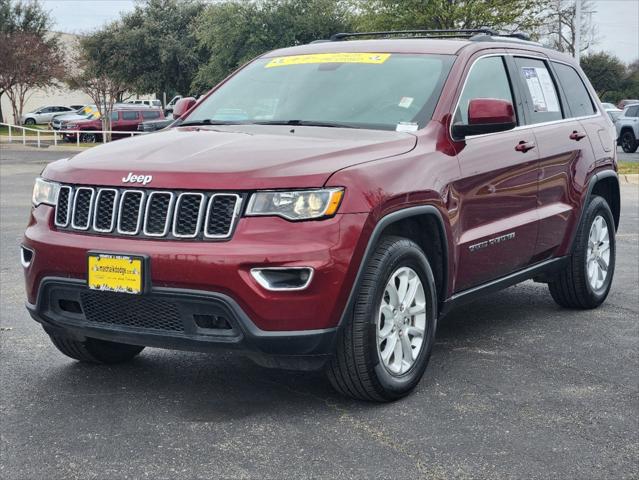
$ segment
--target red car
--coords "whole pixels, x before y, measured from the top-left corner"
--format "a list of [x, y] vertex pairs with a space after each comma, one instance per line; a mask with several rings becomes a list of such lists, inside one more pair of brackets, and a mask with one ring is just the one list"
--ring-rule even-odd
[[[165, 117], [162, 109], [153, 109], [144, 107], [139, 109], [129, 108], [113, 110], [111, 114], [111, 130], [115, 132], [123, 132], [121, 133], [113, 133], [112, 138], [131, 137], [127, 132], [136, 132], [140, 124], [146, 121], [164, 119]], [[91, 116], [86, 119], [72, 121], [64, 125], [65, 132], [63, 135], [66, 140], [75, 141], [79, 131], [81, 141], [90, 143], [97, 142], [102, 140], [102, 135], [98, 132], [103, 130], [102, 119]]]
[[432, 350], [438, 320], [457, 305], [528, 279], [548, 284], [551, 295], [561, 307], [588, 309], [598, 307], [607, 297], [615, 269], [615, 234], [621, 213], [613, 126], [584, 74], [572, 58], [525, 40], [481, 31], [455, 31], [456, 39], [424, 38], [441, 32], [414, 32], [422, 38], [386, 38], [387, 34], [367, 34], [372, 40], [351, 40], [359, 34], [339, 34], [327, 41], [266, 53], [235, 73], [199, 101], [183, 98], [173, 113], [179, 120], [163, 132], [98, 147], [48, 165], [35, 185], [31, 215], [22, 246], [28, 309], [61, 352], [82, 362], [113, 363], [130, 360], [146, 346], [201, 351], [217, 348], [241, 349], [262, 365], [292, 369], [325, 369], [335, 389], [349, 396], [374, 401], [390, 401], [408, 394], [422, 378]]

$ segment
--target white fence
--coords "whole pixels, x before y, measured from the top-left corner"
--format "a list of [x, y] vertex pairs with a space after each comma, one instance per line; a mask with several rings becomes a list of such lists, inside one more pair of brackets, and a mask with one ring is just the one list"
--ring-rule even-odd
[[8, 137], [9, 143], [13, 143], [13, 138], [22, 138], [22, 144], [26, 145], [27, 141], [27, 137], [32, 137], [35, 135], [27, 135], [26, 131], [36, 132], [36, 143], [39, 148], [41, 145], [42, 137], [53, 134], [53, 142], [56, 147], [58, 143], [58, 135], [61, 135], [61, 141], [63, 141], [65, 133], [75, 135], [77, 147], [79, 146], [83, 135], [100, 135], [102, 138], [102, 143], [106, 143], [106, 134], [114, 134], [120, 136], [133, 136], [147, 133], [149, 132], [131, 131], [116, 131], [94, 130], [47, 130], [27, 127], [4, 123], [0, 123], [0, 126], [4, 126], [8, 128]]

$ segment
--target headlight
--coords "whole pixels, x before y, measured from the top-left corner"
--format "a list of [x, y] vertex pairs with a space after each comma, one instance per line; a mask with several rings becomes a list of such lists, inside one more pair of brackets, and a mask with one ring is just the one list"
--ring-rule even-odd
[[32, 202], [35, 207], [41, 204], [46, 204], [54, 206], [56, 205], [58, 193], [60, 188], [60, 185], [56, 183], [48, 181], [38, 177], [35, 181], [32, 198]]
[[246, 213], [247, 216], [279, 216], [291, 220], [300, 220], [317, 219], [334, 215], [337, 211], [344, 192], [344, 188], [333, 188], [329, 189], [323, 189], [300, 191], [264, 191], [253, 194], [249, 202]]

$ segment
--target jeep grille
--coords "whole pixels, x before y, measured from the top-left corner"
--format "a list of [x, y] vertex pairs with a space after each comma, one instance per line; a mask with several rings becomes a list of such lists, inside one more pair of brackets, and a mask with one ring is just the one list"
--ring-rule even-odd
[[93, 187], [75, 187], [63, 185], [59, 193], [55, 214], [54, 223], [60, 230], [77, 231], [106, 235], [164, 239], [229, 239], [239, 216], [243, 196], [233, 193], [185, 192], [121, 189]]

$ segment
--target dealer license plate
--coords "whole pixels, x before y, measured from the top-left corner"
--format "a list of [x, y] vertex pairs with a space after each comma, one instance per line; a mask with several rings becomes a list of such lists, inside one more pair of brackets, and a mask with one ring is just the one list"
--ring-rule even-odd
[[135, 256], [95, 253], [89, 253], [88, 258], [88, 285], [90, 289], [96, 290], [134, 294], [140, 294], [143, 292], [144, 268], [144, 258]]

